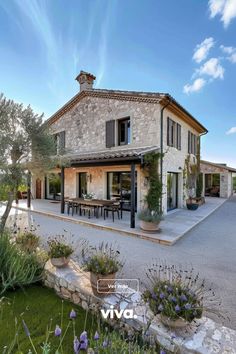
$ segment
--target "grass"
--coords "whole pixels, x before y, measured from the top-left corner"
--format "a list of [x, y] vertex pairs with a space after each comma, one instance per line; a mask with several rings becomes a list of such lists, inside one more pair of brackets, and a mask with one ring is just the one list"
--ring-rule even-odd
[[[55, 350], [58, 346], [59, 342], [59, 338], [54, 336], [54, 329], [57, 324], [61, 327], [61, 317], [63, 320], [62, 328], [65, 329], [69, 321], [69, 315], [72, 308], [76, 311], [77, 315], [75, 322], [76, 334], [78, 337], [84, 329], [86, 313], [82, 308], [72, 304], [67, 301], [63, 301], [57, 296], [53, 290], [46, 288], [41, 285], [34, 285], [27, 288], [23, 291], [20, 289], [16, 291], [8, 292], [4, 295], [4, 299], [0, 305], [0, 353], [2, 353], [4, 346], [10, 346], [14, 339], [17, 327], [18, 329], [18, 343], [11, 352], [15, 354], [19, 352], [28, 353], [28, 349], [32, 349], [30, 345], [29, 339], [26, 335], [22, 323], [23, 318], [28, 327], [36, 349], [40, 352], [40, 346], [45, 341], [47, 328], [51, 324], [51, 333], [49, 341], [51, 344], [51, 348]], [[71, 324], [63, 342], [64, 354], [73, 353], [73, 329]], [[87, 318], [86, 330], [93, 335], [97, 328], [97, 318], [88, 313]], [[63, 303], [63, 312], [62, 310], [62, 302]]]

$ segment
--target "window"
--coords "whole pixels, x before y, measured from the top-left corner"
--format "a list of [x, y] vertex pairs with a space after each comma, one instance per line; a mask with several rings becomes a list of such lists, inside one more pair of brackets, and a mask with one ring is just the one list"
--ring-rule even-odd
[[55, 144], [56, 151], [54, 152], [57, 154], [63, 154], [65, 147], [65, 131], [61, 131], [61, 132], [54, 134]]
[[197, 155], [197, 151], [198, 137], [194, 134], [192, 132], [188, 131], [188, 153], [190, 154]]
[[177, 123], [168, 117], [167, 120], [167, 145], [173, 147], [178, 148], [176, 149], [181, 150], [181, 125]]
[[118, 145], [125, 145], [130, 144], [130, 118], [124, 118], [126, 119], [122, 119], [118, 120]]

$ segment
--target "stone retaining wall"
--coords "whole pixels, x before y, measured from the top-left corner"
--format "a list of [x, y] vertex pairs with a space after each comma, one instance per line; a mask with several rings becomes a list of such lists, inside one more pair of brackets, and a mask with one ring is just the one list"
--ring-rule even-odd
[[45, 267], [45, 277], [44, 282], [47, 287], [54, 288], [59, 296], [70, 301], [86, 310], [99, 311], [102, 309], [109, 309], [111, 305], [118, 309], [133, 309], [136, 318], [131, 319], [109, 320], [110, 324], [117, 328], [123, 327], [127, 330], [145, 330], [150, 323], [150, 326], [148, 331], [160, 344], [173, 353], [188, 354], [209, 354], [213, 353], [228, 354], [236, 354], [236, 331], [222, 326], [205, 317], [197, 321], [186, 330], [171, 331], [163, 325], [157, 317], [154, 317], [148, 307], [142, 302], [140, 293], [129, 288], [129, 295], [115, 294], [111, 294], [102, 298], [95, 296], [92, 291], [90, 284], [90, 274], [81, 270], [76, 262], [70, 261], [68, 267], [62, 268], [55, 268], [49, 260]]

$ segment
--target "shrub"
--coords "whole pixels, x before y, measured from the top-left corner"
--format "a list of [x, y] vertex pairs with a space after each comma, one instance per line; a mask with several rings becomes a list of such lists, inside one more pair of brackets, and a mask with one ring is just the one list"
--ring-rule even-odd
[[7, 232], [0, 235], [0, 294], [3, 294], [6, 290], [24, 286], [36, 282], [40, 280], [42, 276], [43, 268], [42, 264], [39, 263], [36, 255], [27, 253], [19, 249], [15, 243], [11, 242], [9, 235]]
[[123, 265], [119, 258], [120, 253], [117, 249], [113, 249], [112, 245], [102, 242], [96, 247], [89, 246], [82, 254], [82, 259], [83, 265], [85, 270], [96, 274], [107, 275], [115, 273], [121, 269]]
[[163, 218], [161, 213], [152, 212], [148, 209], [144, 209], [139, 212], [138, 217], [139, 219], [144, 221], [146, 222], [150, 222], [158, 224]]
[[200, 318], [204, 310], [207, 308], [204, 300], [210, 300], [212, 305], [213, 298], [216, 294], [210, 289], [205, 289], [205, 281], [199, 279], [199, 275], [194, 273], [193, 269], [189, 270], [178, 269], [176, 266], [171, 266], [164, 264], [156, 264], [149, 268], [147, 273], [146, 273], [149, 280], [149, 284], [143, 294], [144, 301], [148, 303], [151, 309], [155, 315], [160, 314], [165, 316], [173, 320], [181, 318], [191, 323], [196, 318]]
[[27, 252], [31, 252], [36, 251], [36, 249], [39, 245], [39, 236], [31, 232], [26, 232], [22, 233], [21, 232], [18, 236], [17, 234], [16, 241], [17, 245], [24, 251]]
[[68, 257], [72, 254], [74, 250], [72, 246], [65, 243], [59, 240], [54, 239], [48, 241], [49, 251], [49, 257], [52, 258], [59, 258], [63, 257], [67, 258]]

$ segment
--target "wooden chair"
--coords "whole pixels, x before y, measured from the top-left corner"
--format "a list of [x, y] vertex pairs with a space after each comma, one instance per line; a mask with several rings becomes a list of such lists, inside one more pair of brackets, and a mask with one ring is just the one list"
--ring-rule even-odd
[[85, 217], [86, 213], [88, 213], [88, 217], [90, 220], [91, 215], [91, 211], [94, 210], [94, 207], [89, 206], [85, 205], [80, 205], [80, 215], [84, 214]]
[[103, 210], [104, 212], [104, 220], [107, 218], [110, 211], [112, 214], [112, 218], [114, 223], [114, 215], [116, 212], [119, 220], [120, 218], [120, 202], [114, 202], [113, 204], [105, 206]]

